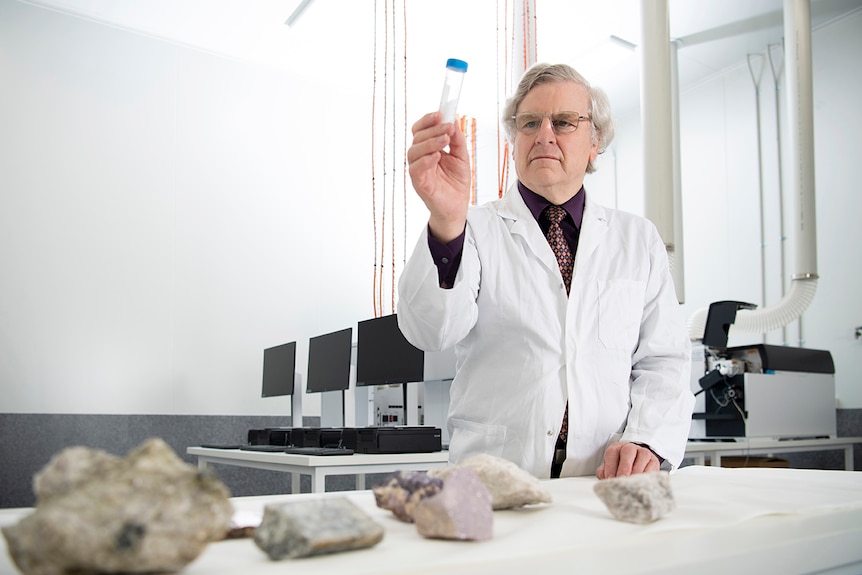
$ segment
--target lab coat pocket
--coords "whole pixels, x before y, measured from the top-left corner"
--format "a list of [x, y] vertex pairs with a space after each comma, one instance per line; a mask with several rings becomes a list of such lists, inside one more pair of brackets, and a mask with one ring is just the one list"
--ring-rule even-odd
[[598, 332], [599, 338], [604, 346], [609, 349], [631, 350], [636, 346], [643, 309], [644, 292], [646, 284], [642, 281], [621, 279], [599, 281]]
[[456, 463], [467, 457], [480, 453], [484, 453], [500, 457], [502, 456], [506, 433], [506, 426], [483, 424], [459, 418], [450, 418], [453, 432], [450, 442], [449, 457], [451, 462]]

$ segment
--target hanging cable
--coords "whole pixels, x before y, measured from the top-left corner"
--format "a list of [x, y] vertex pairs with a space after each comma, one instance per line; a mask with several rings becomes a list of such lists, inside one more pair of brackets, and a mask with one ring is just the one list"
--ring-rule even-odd
[[530, 36], [529, 31], [529, 0], [522, 0], [523, 34], [523, 69], [526, 70], [529, 65], [528, 58], [528, 41]]
[[471, 183], [472, 189], [471, 194], [472, 204], [477, 205], [477, 192], [478, 194], [477, 184], [477, 121], [474, 116], [471, 120], [471, 137], [472, 149], [471, 147], [472, 155], [471, 161], [472, 173]]
[[371, 121], [371, 177], [372, 199], [373, 233], [374, 242], [373, 249], [373, 283], [372, 287], [373, 313], [374, 317], [378, 316], [377, 300], [376, 296], [377, 290], [378, 264], [377, 257], [377, 219], [376, 196], [376, 169], [375, 160], [376, 108], [377, 96], [376, 92], [377, 84], [377, 15], [378, 9], [377, 4], [377, 0], [374, 1], [373, 58], [372, 102]]
[[397, 48], [396, 35], [397, 28], [396, 23], [396, 0], [393, 0], [391, 17], [392, 25], [393, 54], [392, 61], [392, 84], [393, 82], [392, 97], [392, 180], [391, 225], [391, 260], [390, 305], [391, 313], [395, 313], [395, 285], [396, 253], [395, 249], [396, 243], [396, 227], [395, 223], [396, 207], [395, 197], [397, 170], [395, 161], [396, 153], [396, 128], [397, 126], [395, 113], [397, 108], [396, 93], [396, 77], [397, 57], [396, 52]]
[[378, 285], [378, 302], [380, 314], [383, 315], [383, 270], [385, 259], [385, 247], [386, 243], [385, 239], [386, 225], [386, 182], [388, 174], [387, 167], [387, 148], [386, 129], [388, 125], [389, 79], [388, 69], [389, 53], [389, 37], [388, 22], [389, 0], [385, 0], [383, 20], [385, 25], [384, 54], [383, 67], [384, 71], [383, 128], [383, 146], [382, 150], [383, 160], [383, 196], [381, 212], [381, 232], [380, 263]]
[[402, 153], [402, 173], [403, 211], [403, 236], [402, 267], [406, 266], [407, 242], [407, 173], [408, 169], [407, 164], [408, 121], [407, 112], [407, 19], [406, 0], [402, 0], [403, 11], [402, 26], [404, 31], [403, 36], [404, 43], [403, 48], [403, 126], [403, 131], [402, 140], [403, 144]]
[[[534, 62], [531, 62], [530, 65], [538, 61], [537, 42], [537, 36], [536, 25], [530, 26], [532, 45], [532, 53], [534, 57]], [[532, 19], [537, 22], [537, 6], [534, 5], [534, 9]], [[530, 0], [525, 0], [525, 2], [530, 2]]]

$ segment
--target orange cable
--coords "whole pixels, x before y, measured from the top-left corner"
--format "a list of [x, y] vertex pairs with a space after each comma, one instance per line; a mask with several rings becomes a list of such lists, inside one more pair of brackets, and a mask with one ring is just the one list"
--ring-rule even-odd
[[404, 44], [403, 51], [403, 110], [404, 114], [403, 119], [403, 141], [402, 160], [403, 228], [402, 269], [406, 264], [407, 242], [407, 152], [407, 124], [408, 120], [407, 113], [407, 19], [406, 0], [402, 0], [403, 11], [402, 20]]
[[394, 314], [395, 286], [395, 219], [396, 209], [395, 194], [397, 169], [395, 169], [396, 147], [396, 122], [395, 113], [397, 108], [395, 84], [396, 80], [396, 64], [397, 60], [396, 53], [396, 8], [395, 6], [396, 0], [392, 1], [392, 30], [393, 48], [392, 65], [393, 87], [392, 116], [392, 175], [391, 232], [391, 283], [390, 288], [391, 310]]
[[372, 293], [374, 317], [377, 317], [377, 301], [376, 297], [377, 287], [377, 222], [376, 195], [376, 168], [375, 164], [376, 104], [377, 98], [376, 94], [377, 80], [377, 0], [375, 0], [374, 7], [373, 61], [372, 103], [371, 124], [371, 166], [373, 233], [374, 240], [373, 253], [374, 260]]
[[472, 178], [471, 182], [472, 188], [472, 204], [477, 205], [477, 138], [476, 140], [477, 132], [477, 124], [476, 119], [474, 116], [471, 120], [472, 150]]
[[386, 66], [389, 56], [389, 37], [387, 12], [388, 13], [389, 0], [385, 0], [384, 9], [384, 23], [387, 24], [385, 33], [384, 52], [384, 99], [383, 104], [384, 116], [383, 125], [384, 129], [383, 142], [383, 204], [381, 210], [381, 236], [380, 259], [378, 290], [378, 302], [381, 315], [383, 314], [383, 262], [385, 262], [385, 251], [386, 211], [386, 192], [387, 160], [386, 131], [388, 123], [388, 70]]

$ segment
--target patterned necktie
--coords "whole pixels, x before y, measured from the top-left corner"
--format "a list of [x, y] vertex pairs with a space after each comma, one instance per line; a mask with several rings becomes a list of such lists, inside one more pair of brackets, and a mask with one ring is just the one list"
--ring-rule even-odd
[[551, 205], [546, 208], [544, 213], [550, 224], [547, 234], [547, 239], [557, 259], [561, 274], [568, 294], [570, 290], [573, 270], [573, 256], [568, 243], [559, 224], [567, 214], [566, 210], [560, 206]]
[[[568, 294], [570, 292], [573, 269], [573, 255], [560, 226], [560, 223], [568, 213], [560, 206], [551, 205], [546, 208], [544, 212], [550, 224], [546, 237], [557, 259], [561, 274]], [[567, 438], [568, 424], [568, 405], [567, 403], [559, 435], [559, 442], [565, 442]]]

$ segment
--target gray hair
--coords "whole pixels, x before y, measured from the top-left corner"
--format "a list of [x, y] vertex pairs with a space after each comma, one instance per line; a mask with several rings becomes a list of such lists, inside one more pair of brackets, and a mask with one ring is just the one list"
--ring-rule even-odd
[[[542, 84], [571, 81], [583, 86], [587, 89], [590, 97], [590, 106], [586, 113], [591, 119], [591, 142], [599, 144], [599, 153], [603, 153], [608, 148], [614, 137], [614, 126], [609, 101], [604, 91], [599, 88], [592, 87], [587, 80], [573, 68], [565, 64], [555, 64], [539, 63], [534, 65], [524, 73], [513, 96], [507, 100], [502, 119], [509, 142], [513, 142], [516, 134], [514, 119], [522, 102], [533, 88]], [[592, 173], [597, 169], [591, 160], [587, 165], [586, 173]]]

